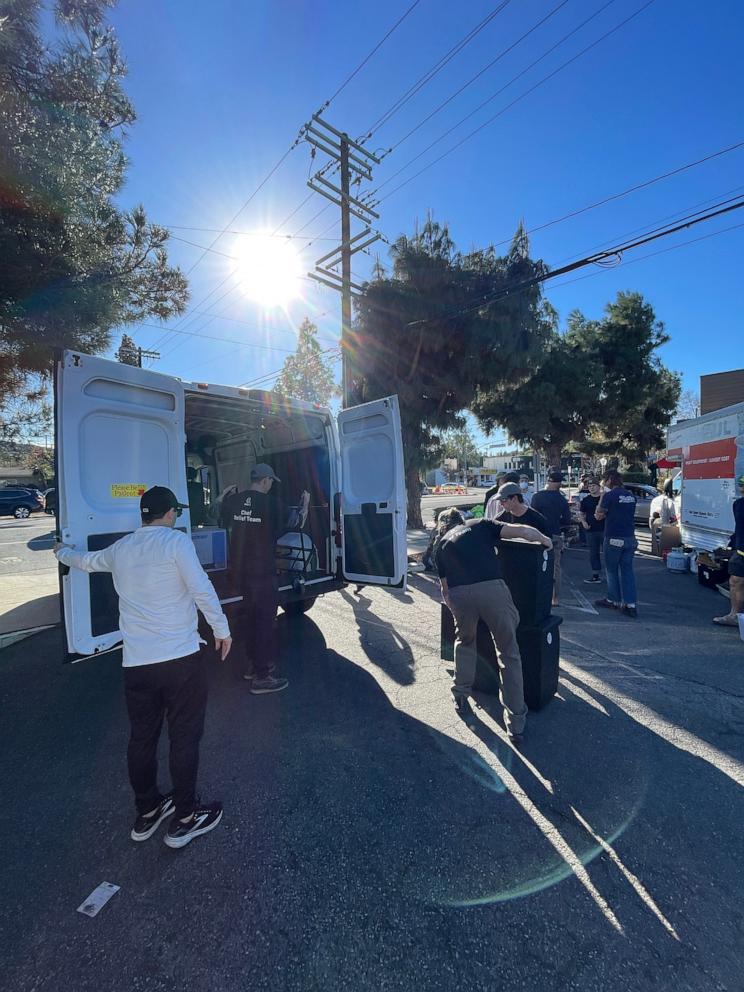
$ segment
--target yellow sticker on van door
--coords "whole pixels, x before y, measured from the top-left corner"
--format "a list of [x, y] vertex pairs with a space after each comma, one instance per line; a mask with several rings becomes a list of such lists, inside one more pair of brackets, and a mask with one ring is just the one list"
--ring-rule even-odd
[[114, 498], [138, 498], [146, 491], [147, 487], [145, 484], [111, 484], [111, 496]]

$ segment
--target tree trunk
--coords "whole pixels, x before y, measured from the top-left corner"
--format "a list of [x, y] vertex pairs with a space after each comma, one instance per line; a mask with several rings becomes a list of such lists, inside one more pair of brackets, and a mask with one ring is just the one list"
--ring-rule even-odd
[[418, 469], [414, 467], [409, 467], [406, 472], [407, 496], [407, 509], [408, 517], [407, 524], [409, 528], [423, 528], [423, 524], [421, 512], [421, 498], [419, 476]]
[[560, 467], [562, 451], [562, 445], [558, 444], [552, 444], [547, 447], [547, 451], [548, 467]]

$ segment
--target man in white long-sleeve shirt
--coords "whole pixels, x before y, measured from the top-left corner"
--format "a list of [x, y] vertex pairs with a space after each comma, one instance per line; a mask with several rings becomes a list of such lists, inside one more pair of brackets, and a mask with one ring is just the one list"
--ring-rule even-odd
[[[207, 671], [200, 653], [197, 607], [201, 610], [214, 632], [216, 649], [224, 660], [232, 646], [229, 627], [215, 590], [202, 567], [188, 534], [173, 528], [184, 507], [170, 489], [156, 485], [143, 494], [139, 503], [143, 526], [99, 552], [80, 553], [61, 544], [54, 549], [59, 562], [90, 572], [111, 572], [119, 600], [120, 628], [122, 633], [125, 694], [131, 729], [127, 756], [130, 781], [135, 794], [137, 817], [130, 836], [137, 841], [147, 840], [167, 817], [175, 813], [165, 837], [165, 844], [176, 849], [217, 826], [223, 816], [221, 803], [198, 804], [195, 796], [200, 740], [203, 732], [207, 695]], [[172, 792], [164, 796], [157, 787], [157, 745], [165, 716], [169, 727]]]

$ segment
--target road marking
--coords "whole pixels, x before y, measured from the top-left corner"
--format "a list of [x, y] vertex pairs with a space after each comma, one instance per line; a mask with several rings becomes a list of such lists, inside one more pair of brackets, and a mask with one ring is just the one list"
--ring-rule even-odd
[[6, 558], [0, 558], [0, 565], [7, 565], [11, 564], [23, 562], [23, 559], [19, 557], [8, 557]]

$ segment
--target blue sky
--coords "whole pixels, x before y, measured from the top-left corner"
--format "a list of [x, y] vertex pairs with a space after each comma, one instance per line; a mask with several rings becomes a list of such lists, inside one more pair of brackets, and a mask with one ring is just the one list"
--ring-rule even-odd
[[[380, 204], [379, 229], [391, 240], [433, 211], [462, 250], [508, 239], [521, 217], [529, 229], [744, 140], [742, 39], [744, 7], [738, 0], [656, 0], [635, 18]], [[130, 71], [127, 88], [139, 115], [125, 146], [131, 162], [122, 204], [144, 203], [151, 217], [196, 244], [208, 246], [292, 143], [302, 123], [327, 99], [410, 5], [409, 0], [362, 2], [124, 0], [111, 15]], [[545, 292], [564, 320], [575, 307], [594, 318], [620, 289], [640, 290], [651, 302], [673, 338], [661, 356], [695, 390], [699, 374], [741, 366], [744, 226], [644, 260], [641, 256], [744, 223], [744, 210], [628, 254], [624, 265], [607, 270], [588, 270], [548, 283]], [[162, 352], [157, 369], [187, 378], [242, 383], [278, 370], [292, 346], [296, 327], [307, 314], [330, 347], [338, 338], [340, 302], [336, 293], [305, 282], [304, 298], [268, 314], [231, 288], [231, 260], [211, 252], [190, 273], [193, 312], [171, 325], [188, 334], [136, 328], [137, 343]], [[383, 196], [597, 38], [644, 6], [645, 0], [567, 0], [556, 13], [377, 166], [374, 185], [379, 185], [593, 13], [588, 24], [380, 191]], [[446, 0], [422, 0], [324, 113], [328, 120], [353, 135], [363, 134], [422, 74], [498, 4], [493, 0], [454, 5]], [[744, 191], [744, 147], [658, 184], [532, 235], [532, 253], [554, 267], [643, 228]], [[557, 6], [559, 0], [512, 0], [466, 48], [371, 138], [370, 149], [388, 148], [516, 39]], [[310, 148], [300, 145], [231, 226], [244, 232], [277, 227], [306, 196]], [[326, 202], [316, 195], [281, 231], [333, 237], [334, 206], [308, 224]], [[170, 257], [188, 271], [202, 252], [174, 239]], [[334, 244], [320, 240], [302, 252], [305, 269]], [[362, 279], [369, 273], [373, 258], [357, 255], [353, 270]], [[235, 236], [225, 235], [214, 247], [230, 255]]]

